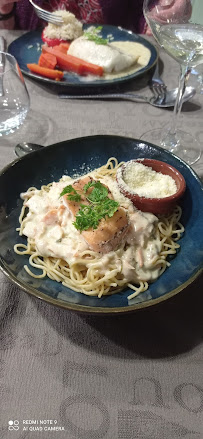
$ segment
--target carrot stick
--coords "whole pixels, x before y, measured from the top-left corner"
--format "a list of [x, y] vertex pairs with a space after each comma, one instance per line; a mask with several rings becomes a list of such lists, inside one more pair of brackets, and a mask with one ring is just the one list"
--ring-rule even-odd
[[82, 62], [82, 67], [83, 75], [87, 74], [91, 74], [99, 76], [102, 76], [104, 72], [103, 67], [87, 62], [83, 60], [81, 60]]
[[45, 53], [50, 53], [55, 55], [56, 57], [58, 66], [62, 69], [68, 71], [72, 71], [79, 74], [80, 75], [82, 75], [83, 69], [82, 71], [81, 61], [80, 59], [69, 56], [67, 59], [67, 55], [58, 50], [54, 47], [53, 48], [43, 45], [42, 48], [42, 52]]
[[56, 57], [52, 54], [46, 53], [42, 53], [38, 61], [38, 65], [41, 67], [49, 68], [51, 69], [55, 69], [56, 65], [57, 65], [57, 61]]
[[62, 69], [68, 71], [72, 71], [80, 75], [84, 75], [90, 73], [95, 75], [102, 76], [103, 74], [103, 68], [100, 66], [90, 63], [87, 62], [81, 59], [68, 54], [63, 53], [55, 47], [51, 48], [44, 45], [42, 47], [42, 52], [45, 53], [50, 53], [56, 56], [58, 66]]
[[59, 80], [63, 78], [64, 74], [62, 71], [50, 69], [48, 68], [42, 67], [37, 64], [31, 63], [33, 64], [27, 64], [28, 69], [32, 72], [48, 78], [51, 79]]
[[[60, 43], [57, 47], [57, 49], [66, 54], [67, 54], [67, 52], [70, 46], [70, 43], [66, 42], [68, 43]], [[56, 49], [56, 46], [55, 47]]]

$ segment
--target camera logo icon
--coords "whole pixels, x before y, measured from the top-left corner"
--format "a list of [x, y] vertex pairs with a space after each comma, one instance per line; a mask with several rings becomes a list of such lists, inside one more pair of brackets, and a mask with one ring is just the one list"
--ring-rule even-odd
[[8, 423], [8, 430], [10, 431], [14, 431], [12, 430], [17, 431], [19, 430], [19, 421], [17, 420], [9, 420]]

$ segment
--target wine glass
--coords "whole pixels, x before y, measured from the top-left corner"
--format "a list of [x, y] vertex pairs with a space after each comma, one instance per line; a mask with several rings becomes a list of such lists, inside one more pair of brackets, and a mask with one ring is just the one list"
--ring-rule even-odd
[[200, 94], [203, 94], [203, 66], [201, 63], [201, 65], [196, 67], [191, 70], [191, 82], [192, 86], [196, 88], [196, 92]]
[[190, 73], [191, 69], [203, 63], [203, 26], [192, 22], [192, 9], [194, 4], [193, 0], [144, 0], [143, 9], [145, 18], [156, 40], [165, 51], [180, 64], [180, 70], [179, 87], [171, 124], [169, 128], [151, 130], [141, 136], [141, 138], [158, 144], [174, 153], [189, 164], [193, 164], [198, 161], [201, 155], [200, 147], [196, 139], [189, 133], [177, 129], [178, 117], [181, 111], [183, 96]]
[[29, 110], [30, 105], [30, 101], [29, 96], [24, 80], [22, 73], [15, 58], [11, 55], [4, 52], [0, 52], [0, 136], [7, 135], [15, 132], [24, 121]]

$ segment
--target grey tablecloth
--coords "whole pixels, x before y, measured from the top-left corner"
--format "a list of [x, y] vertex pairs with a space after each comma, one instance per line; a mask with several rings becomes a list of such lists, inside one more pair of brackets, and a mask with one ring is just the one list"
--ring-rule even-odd
[[[203, 278], [198, 278], [191, 286], [174, 298], [158, 306], [128, 316], [106, 317], [80, 315], [56, 308], [33, 298], [20, 290], [0, 272], [0, 323], [1, 327], [0, 362], [0, 437], [7, 439], [59, 438], [64, 439], [164, 439], [203, 439], [202, 421], [203, 417], [203, 378], [202, 367], [203, 359], [202, 328], [203, 296], [202, 292]], [[152, 127], [164, 126], [171, 114], [171, 110], [162, 110], [143, 103], [121, 102], [75, 101], [59, 100], [56, 94], [39, 83], [26, 78], [26, 82], [31, 98], [31, 108], [26, 124], [15, 134], [0, 139], [1, 168], [14, 159], [14, 145], [21, 140], [29, 140], [46, 145], [75, 137], [96, 134], [120, 134], [137, 138]], [[188, 127], [203, 144], [202, 107], [203, 95], [198, 94], [185, 106], [180, 118], [180, 123]], [[169, 88], [177, 85], [178, 65], [165, 54], [160, 53], [164, 65], [163, 76]], [[129, 86], [147, 93], [146, 77]], [[7, 43], [20, 36], [19, 32], [4, 31]], [[203, 177], [203, 158], [193, 168]]]

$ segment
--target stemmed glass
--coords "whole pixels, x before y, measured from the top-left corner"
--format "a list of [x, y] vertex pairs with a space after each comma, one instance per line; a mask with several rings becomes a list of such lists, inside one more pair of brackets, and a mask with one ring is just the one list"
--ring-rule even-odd
[[30, 105], [30, 101], [28, 92], [21, 71], [15, 58], [11, 55], [7, 53], [0, 52], [0, 136], [7, 135], [15, 132], [24, 121], [29, 110]]
[[195, 138], [189, 133], [177, 129], [178, 117], [181, 111], [183, 100], [183, 96], [190, 73], [192, 69], [203, 62], [203, 25], [192, 23], [192, 9], [194, 4], [193, 0], [144, 0], [143, 9], [144, 15], [153, 35], [161, 47], [180, 64], [180, 69], [179, 88], [172, 119], [169, 129], [157, 129], [149, 131], [140, 137], [144, 139], [160, 145], [174, 153], [180, 157], [189, 164], [193, 164], [200, 158], [201, 154], [200, 146]]

